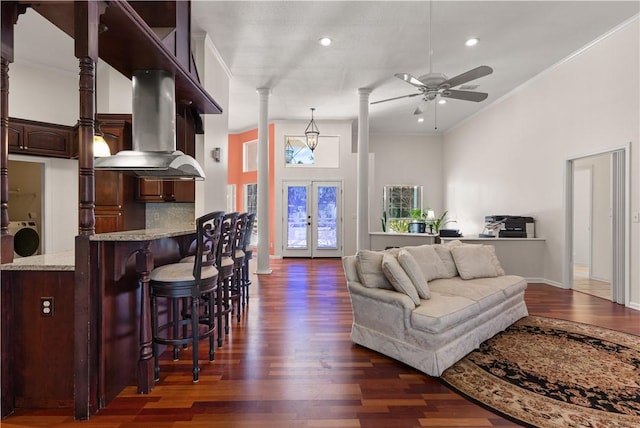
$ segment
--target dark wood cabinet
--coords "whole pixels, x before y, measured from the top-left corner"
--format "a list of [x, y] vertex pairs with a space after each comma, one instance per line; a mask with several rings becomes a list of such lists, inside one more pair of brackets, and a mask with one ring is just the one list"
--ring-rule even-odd
[[[136, 177], [121, 172], [97, 170], [95, 174], [95, 223], [96, 233], [106, 233], [125, 230], [143, 229], [145, 225], [145, 206], [136, 200]], [[97, 118], [105, 140], [109, 146], [112, 154], [125, 150], [131, 150], [131, 115], [99, 114]]]
[[15, 118], [9, 118], [9, 137], [8, 144], [10, 153], [62, 158], [72, 158], [73, 127], [48, 123]]

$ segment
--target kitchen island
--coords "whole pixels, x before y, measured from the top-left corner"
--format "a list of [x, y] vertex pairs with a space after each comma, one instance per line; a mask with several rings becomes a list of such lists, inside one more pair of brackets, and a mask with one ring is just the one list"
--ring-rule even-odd
[[74, 408], [76, 417], [93, 413], [110, 402], [126, 385], [137, 384], [139, 393], [149, 393], [154, 384], [151, 346], [148, 274], [153, 267], [175, 262], [187, 253], [196, 233], [194, 225], [169, 230], [151, 229], [128, 231], [76, 237], [76, 250], [61, 253], [20, 258], [11, 263], [0, 265], [2, 299], [2, 415], [20, 407], [43, 408], [59, 407]]

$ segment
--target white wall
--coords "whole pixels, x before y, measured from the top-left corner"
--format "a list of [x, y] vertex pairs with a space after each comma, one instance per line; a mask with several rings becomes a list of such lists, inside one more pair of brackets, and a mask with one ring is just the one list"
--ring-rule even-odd
[[[445, 135], [444, 154], [444, 169], [446, 206], [457, 213], [459, 223], [466, 234], [479, 232], [483, 224], [483, 217], [488, 214], [532, 215], [536, 221], [536, 235], [546, 239], [545, 261], [545, 279], [561, 285], [565, 229], [564, 186], [566, 160], [631, 144], [631, 212], [639, 211], [640, 155], [638, 144], [640, 137], [639, 26], [636, 20], [578, 54], [540, 75]], [[640, 309], [639, 223], [630, 223], [631, 305]]]
[[[412, 185], [423, 186], [423, 209], [432, 208], [438, 215], [447, 209], [443, 204], [443, 171], [442, 167], [443, 139], [442, 135], [404, 135], [372, 134], [369, 140], [369, 151], [375, 154], [374, 163], [370, 165], [370, 169], [374, 171], [375, 178], [370, 187], [370, 205], [369, 209], [370, 217], [369, 223], [371, 232], [382, 232], [381, 221], [383, 206], [383, 186], [388, 185]], [[452, 218], [455, 213], [447, 217]]]
[[[274, 133], [274, 192], [274, 256], [282, 256], [282, 221], [284, 217], [282, 205], [282, 182], [288, 180], [341, 180], [343, 191], [343, 255], [355, 254], [356, 244], [356, 154], [352, 152], [352, 121], [321, 121], [315, 120], [323, 136], [340, 136], [340, 168], [295, 167], [286, 169], [284, 152], [285, 136], [301, 135], [309, 122], [297, 121], [274, 121], [275, 128]], [[321, 144], [316, 150], [322, 150]]]
[[[228, 145], [228, 129], [229, 87], [230, 73], [216, 50], [209, 37], [203, 34], [199, 34], [194, 37], [192, 46], [200, 79], [205, 89], [223, 109], [223, 114], [208, 114], [203, 116], [205, 132], [204, 136], [196, 135], [196, 158], [205, 171], [206, 179], [196, 183], [196, 216], [218, 210], [226, 210], [227, 183], [228, 177], [228, 154], [226, 149]], [[217, 162], [213, 159], [211, 153], [214, 147], [221, 147], [221, 161]]]

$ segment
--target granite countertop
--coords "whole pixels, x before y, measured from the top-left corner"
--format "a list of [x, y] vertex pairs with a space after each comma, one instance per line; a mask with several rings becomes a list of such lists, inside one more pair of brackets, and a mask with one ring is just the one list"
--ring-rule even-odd
[[[20, 258], [15, 258], [12, 263], [0, 264], [0, 270], [27, 271], [75, 271], [75, 250], [54, 253]], [[107, 242], [122, 241], [120, 242], [148, 241], [197, 233], [193, 225], [169, 229], [145, 229], [108, 233], [96, 234], [89, 237], [90, 241], [100, 241]]]
[[54, 271], [75, 271], [75, 254], [74, 250], [67, 251], [50, 254], [32, 256], [14, 259], [13, 263], [0, 264], [0, 270], [25, 271], [37, 271], [41, 270]]
[[146, 241], [185, 235], [193, 233], [196, 233], [195, 226], [186, 226], [170, 229], [149, 229], [133, 230], [117, 232], [97, 234], [90, 236], [90, 241]]

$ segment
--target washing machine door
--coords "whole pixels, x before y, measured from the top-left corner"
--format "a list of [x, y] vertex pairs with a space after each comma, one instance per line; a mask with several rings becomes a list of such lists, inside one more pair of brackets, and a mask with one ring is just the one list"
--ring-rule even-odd
[[35, 223], [31, 221], [22, 221], [20, 222], [10, 222], [9, 229], [14, 236], [14, 250], [15, 256], [22, 257], [32, 256], [37, 253], [40, 243], [40, 238]]

